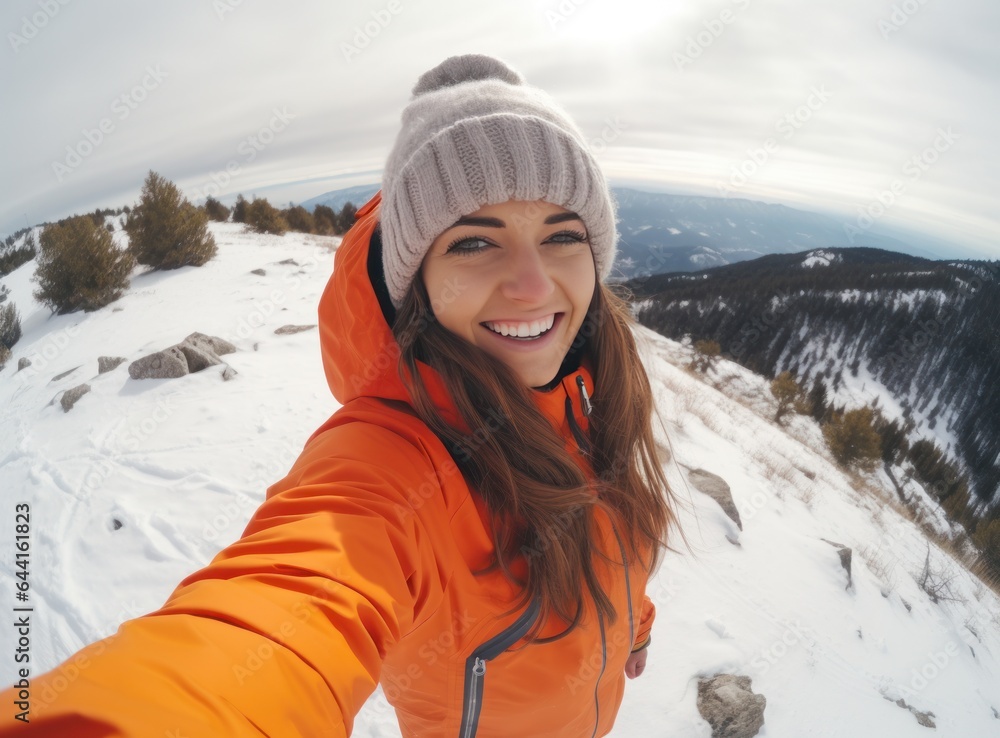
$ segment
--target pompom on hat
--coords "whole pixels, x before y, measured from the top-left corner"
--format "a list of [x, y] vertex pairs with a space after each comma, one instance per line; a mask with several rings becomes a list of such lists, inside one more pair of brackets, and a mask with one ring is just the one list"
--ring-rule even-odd
[[402, 127], [384, 168], [380, 217], [384, 272], [391, 301], [398, 309], [432, 242], [459, 218], [487, 205], [513, 200], [544, 200], [578, 214], [586, 225], [599, 279], [604, 280], [611, 271], [616, 251], [615, 205], [609, 187], [583, 135], [565, 111], [546, 92], [526, 84], [522, 76], [501, 60], [478, 53], [451, 57], [421, 75], [402, 114]]

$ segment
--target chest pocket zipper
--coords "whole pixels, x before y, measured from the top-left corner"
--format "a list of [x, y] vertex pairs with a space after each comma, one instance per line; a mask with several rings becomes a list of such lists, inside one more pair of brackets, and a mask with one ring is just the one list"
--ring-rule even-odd
[[487, 662], [501, 654], [525, 635], [537, 619], [540, 609], [540, 601], [536, 599], [531, 602], [528, 607], [511, 626], [478, 647], [466, 660], [462, 723], [459, 734], [460, 738], [471, 738], [476, 735], [482, 704], [486, 666]]

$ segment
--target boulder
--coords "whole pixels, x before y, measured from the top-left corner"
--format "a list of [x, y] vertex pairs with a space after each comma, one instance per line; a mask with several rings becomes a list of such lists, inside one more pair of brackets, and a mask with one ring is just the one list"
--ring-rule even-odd
[[183, 376], [189, 373], [186, 357], [179, 347], [175, 345], [163, 350], [146, 356], [132, 362], [128, 369], [131, 379], [164, 378], [175, 378]]
[[134, 379], [159, 378], [175, 378], [223, 363], [218, 356], [236, 352], [234, 345], [224, 339], [195, 332], [186, 337], [183, 341], [168, 348], [141, 358], [129, 365], [129, 374]]
[[708, 679], [699, 679], [697, 705], [700, 714], [712, 727], [712, 738], [751, 738], [758, 733], [764, 722], [764, 710], [766, 706], [766, 697], [753, 693], [751, 677], [743, 675], [720, 674]]
[[99, 374], [107, 373], [113, 370], [123, 362], [127, 361], [127, 357], [121, 357], [99, 356], [98, 361]]
[[742, 523], [737, 509], [732, 499], [730, 487], [721, 477], [702, 469], [695, 469], [689, 472], [689, 480], [695, 488], [707, 495], [717, 502], [725, 513], [738, 527], [742, 531]]
[[187, 343], [203, 350], [212, 352], [218, 356], [236, 352], [236, 347], [231, 343], [221, 338], [194, 332], [183, 339], [182, 343]]
[[60, 402], [65, 412], [67, 412], [74, 406], [78, 399], [91, 390], [91, 387], [87, 384], [81, 384], [64, 392], [61, 397]]

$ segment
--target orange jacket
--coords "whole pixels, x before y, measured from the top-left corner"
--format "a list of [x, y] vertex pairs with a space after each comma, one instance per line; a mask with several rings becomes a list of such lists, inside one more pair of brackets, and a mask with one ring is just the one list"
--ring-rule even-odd
[[[10, 719], [17, 688], [0, 693], [0, 736], [101, 738], [112, 736], [349, 736], [355, 716], [379, 682], [397, 714], [403, 736], [559, 736], [581, 738], [605, 735], [613, 724], [624, 691], [624, 666], [632, 648], [646, 644], [655, 611], [645, 594], [646, 574], [636, 563], [626, 570], [595, 562], [619, 615], [614, 625], [599, 618], [591, 602], [582, 625], [561, 640], [522, 647], [521, 638], [538, 615], [537, 604], [499, 619], [517, 601], [517, 593], [500, 573], [474, 577], [493, 551], [483, 509], [440, 440], [408, 408], [408, 395], [396, 372], [397, 346], [382, 313], [366, 267], [381, 196], [377, 194], [361, 210], [336, 255], [336, 267], [318, 307], [323, 360], [332, 391], [343, 406], [311, 436], [286, 478], [271, 486], [240, 539], [216, 555], [209, 565], [185, 578], [159, 610], [123, 623], [115, 635], [87, 646], [57, 668], [31, 679], [29, 724]], [[536, 391], [538, 406], [575, 448], [566, 399], [578, 426], [587, 431], [578, 382], [595, 392], [586, 363], [549, 392]], [[439, 409], [450, 422], [461, 422], [440, 377], [424, 365], [420, 368]], [[619, 562], [624, 549], [608, 517], [599, 519], [599, 545]], [[565, 624], [552, 617], [541, 635], [561, 633]]]

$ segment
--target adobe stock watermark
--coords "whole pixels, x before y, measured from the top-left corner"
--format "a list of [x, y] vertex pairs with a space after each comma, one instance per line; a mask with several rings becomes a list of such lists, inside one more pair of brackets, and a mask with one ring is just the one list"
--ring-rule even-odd
[[14, 32], [8, 32], [8, 39], [14, 52], [18, 53], [21, 47], [25, 46], [38, 35], [41, 29], [47, 26], [50, 21], [58, 14], [63, 6], [68, 5], [71, 0], [39, 0], [37, 10], [29, 16], [23, 16], [19, 34]]
[[825, 651], [822, 646], [813, 635], [815, 631], [795, 620], [785, 629], [780, 638], [767, 647], [763, 649], [751, 659], [750, 663], [759, 675], [766, 674], [770, 668], [786, 655], [792, 647], [800, 643], [804, 644], [811, 649], [816, 648], [821, 652]]
[[928, 0], [903, 0], [903, 2], [897, 4], [893, 4], [892, 11], [888, 17], [879, 20], [878, 25], [878, 29], [884, 40], [888, 40], [892, 34], [902, 29], [914, 14], [915, 14], [926, 4]]
[[[781, 145], [774, 137], [768, 137], [760, 148], [747, 150], [747, 158], [739, 164], [732, 167], [728, 184], [717, 184], [720, 197], [729, 197], [734, 189], [738, 189], [746, 185], [753, 176], [757, 174], [780, 149]], [[805, 102], [775, 121], [774, 129], [787, 141], [821, 109], [830, 99], [832, 95], [823, 84], [811, 88]]]
[[[66, 155], [62, 161], [52, 161], [52, 169], [59, 182], [82, 165], [85, 160], [116, 130], [116, 123], [111, 117], [105, 117], [100, 120], [94, 129], [81, 129], [82, 137], [73, 145], [66, 145]], [[110, 107], [118, 121], [123, 121], [129, 117], [153, 90], [157, 89], [168, 75], [158, 63], [155, 67], [147, 66], [146, 71], [140, 82], [114, 99]]]
[[242, 5], [243, 0], [213, 0], [213, 9], [221, 22], [225, 19], [225, 15], [232, 12], [237, 8]]
[[566, 22], [580, 7], [588, 2], [588, 0], [561, 0], [555, 8], [549, 8], [545, 13], [545, 17], [551, 30], [555, 31], [559, 30], [559, 26]]
[[950, 125], [947, 129], [939, 128], [936, 136], [930, 145], [907, 160], [902, 167], [903, 178], [897, 178], [892, 181], [887, 189], [878, 194], [866, 206], [857, 206], [858, 214], [855, 224], [845, 223], [843, 229], [849, 241], [853, 246], [856, 237], [871, 228], [887, 211], [906, 190], [911, 183], [920, 179], [938, 160], [942, 154], [947, 152], [962, 136], [953, 132]]
[[354, 58], [361, 54], [372, 42], [392, 21], [403, 10], [400, 0], [389, 0], [385, 7], [371, 13], [372, 19], [368, 21], [362, 26], [355, 26], [351, 42], [341, 42], [340, 47], [345, 60], [349, 64], [353, 64]]
[[243, 165], [252, 163], [263, 150], [276, 139], [277, 135], [286, 130], [291, 121], [299, 116], [287, 110], [287, 105], [280, 108], [272, 108], [272, 116], [266, 125], [262, 126], [253, 134], [246, 137], [237, 144], [236, 151], [241, 155], [240, 159], [231, 159], [224, 168], [210, 174], [211, 181], [202, 188], [193, 190], [188, 196], [193, 200], [210, 197], [218, 197], [242, 171]]
[[[702, 25], [705, 29], [692, 36], [687, 37], [683, 53], [674, 51], [673, 60], [677, 71], [682, 71], [699, 59], [708, 48], [723, 34], [727, 27], [737, 19], [737, 12], [727, 7], [719, 13], [717, 17], [704, 21]], [[751, 0], [732, 0], [732, 4], [742, 11], [746, 10], [751, 4]]]

